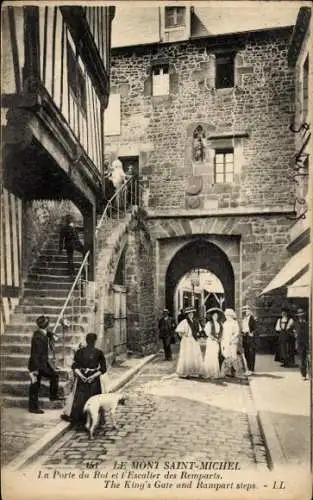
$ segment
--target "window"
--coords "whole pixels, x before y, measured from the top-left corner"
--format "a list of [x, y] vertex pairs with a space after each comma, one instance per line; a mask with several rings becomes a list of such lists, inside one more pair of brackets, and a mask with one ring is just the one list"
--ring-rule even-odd
[[110, 94], [108, 104], [104, 114], [104, 135], [108, 136], [115, 135], [120, 135], [121, 123], [120, 98], [120, 94]]
[[169, 95], [170, 91], [169, 73], [169, 69], [168, 65], [162, 65], [164, 66], [154, 67], [152, 71], [152, 95], [155, 96]]
[[165, 7], [165, 28], [172, 28], [181, 26], [185, 26], [185, 7], [178, 7], [174, 6], [176, 7]]
[[309, 65], [309, 56], [307, 56], [303, 68], [303, 103], [302, 107], [303, 111], [303, 120], [305, 120], [308, 112], [308, 85]]
[[222, 88], [230, 88], [234, 86], [234, 55], [232, 54], [227, 55], [223, 54], [224, 55], [216, 55], [216, 77], [215, 86], [217, 89]]
[[234, 180], [234, 149], [227, 149], [221, 150], [215, 150], [214, 169], [214, 183], [232, 183]]
[[77, 103], [80, 107], [86, 114], [87, 111], [87, 106], [86, 83], [85, 78], [82, 70], [80, 66], [72, 48], [68, 42], [67, 44], [67, 59], [68, 79], [69, 87], [73, 94]]

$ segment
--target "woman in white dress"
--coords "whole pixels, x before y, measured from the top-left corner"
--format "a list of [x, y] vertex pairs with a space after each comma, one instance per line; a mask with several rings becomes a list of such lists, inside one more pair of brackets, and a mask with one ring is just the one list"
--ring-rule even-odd
[[194, 317], [195, 308], [189, 307], [184, 310], [185, 318], [176, 326], [176, 332], [181, 339], [179, 355], [176, 372], [178, 376], [182, 378], [203, 376], [203, 360], [200, 346], [196, 339], [199, 332], [199, 323]]
[[240, 327], [236, 315], [235, 311], [232, 309], [225, 309], [225, 315], [226, 319], [223, 325], [223, 332], [221, 341], [221, 345], [222, 355], [224, 356], [223, 369], [225, 375], [233, 376], [235, 370], [236, 376], [240, 376], [242, 371], [240, 360], [238, 353], [240, 346]]
[[219, 316], [223, 312], [218, 309], [211, 309], [208, 311], [211, 315], [205, 326], [204, 330], [207, 337], [206, 344], [206, 348], [204, 360], [204, 378], [210, 378], [215, 379], [220, 378], [221, 374], [219, 357], [220, 353], [220, 342], [223, 328]]

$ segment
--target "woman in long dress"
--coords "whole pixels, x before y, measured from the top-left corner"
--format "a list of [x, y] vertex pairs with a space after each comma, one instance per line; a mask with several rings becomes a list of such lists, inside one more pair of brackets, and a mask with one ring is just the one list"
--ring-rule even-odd
[[222, 335], [223, 327], [221, 322], [219, 319], [219, 313], [222, 312], [217, 309], [210, 310], [211, 314], [205, 326], [204, 330], [207, 337], [206, 344], [206, 348], [203, 367], [204, 369], [204, 378], [210, 378], [215, 379], [220, 378], [221, 374], [220, 367], [220, 342]]
[[69, 404], [66, 404], [62, 417], [64, 420], [68, 420], [75, 424], [85, 423], [85, 417], [83, 410], [85, 404], [90, 397], [102, 393], [101, 387], [100, 376], [106, 372], [106, 362], [103, 352], [95, 346], [97, 335], [93, 333], [88, 333], [86, 337], [86, 346], [81, 348], [76, 351], [72, 367], [75, 375], [75, 380], [73, 389], [69, 399]]
[[195, 308], [189, 307], [184, 310], [185, 318], [178, 325], [176, 328], [176, 332], [181, 339], [179, 355], [176, 372], [179, 377], [183, 378], [203, 376], [203, 360], [200, 346], [196, 340], [199, 332], [199, 323], [194, 317]]
[[222, 354], [225, 358], [224, 360], [222, 369], [225, 375], [231, 376], [235, 375], [241, 377], [243, 372], [239, 354], [238, 354], [240, 347], [241, 336], [239, 323], [238, 323], [235, 311], [232, 309], [225, 309], [225, 316], [226, 320], [223, 324], [223, 332], [221, 342], [221, 346]]

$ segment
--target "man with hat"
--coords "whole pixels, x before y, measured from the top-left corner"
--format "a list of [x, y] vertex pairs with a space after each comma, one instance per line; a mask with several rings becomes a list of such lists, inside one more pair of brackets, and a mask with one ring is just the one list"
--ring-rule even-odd
[[65, 225], [61, 227], [60, 233], [59, 246], [59, 253], [61, 254], [64, 248], [66, 250], [67, 256], [68, 272], [70, 276], [75, 276], [74, 255], [74, 251], [77, 251], [84, 255], [84, 247], [79, 238], [78, 233], [75, 227], [70, 215], [67, 215], [65, 219]]
[[40, 388], [41, 378], [43, 377], [50, 380], [50, 400], [53, 401], [59, 400], [58, 393], [58, 375], [53, 368], [49, 360], [49, 337], [52, 335], [47, 331], [49, 324], [49, 317], [42, 315], [36, 319], [37, 328], [33, 335], [31, 343], [31, 352], [29, 360], [28, 367], [30, 373], [31, 383], [29, 389], [29, 412], [39, 414], [45, 413], [40, 409], [38, 407], [38, 397]]
[[242, 308], [243, 315], [242, 326], [242, 337], [244, 353], [247, 363], [248, 370], [245, 374], [250, 375], [254, 372], [255, 367], [256, 349], [256, 321], [251, 311], [250, 307], [247, 305]]
[[158, 325], [159, 333], [159, 337], [162, 341], [164, 350], [165, 360], [168, 361], [172, 360], [171, 344], [174, 338], [174, 330], [173, 332], [175, 326], [173, 320], [169, 315], [168, 309], [164, 309], [163, 314], [159, 321]]
[[296, 312], [295, 330], [296, 336], [297, 348], [300, 359], [300, 372], [302, 376], [303, 380], [307, 380], [309, 360], [309, 335], [308, 324], [306, 319], [304, 310], [300, 306]]

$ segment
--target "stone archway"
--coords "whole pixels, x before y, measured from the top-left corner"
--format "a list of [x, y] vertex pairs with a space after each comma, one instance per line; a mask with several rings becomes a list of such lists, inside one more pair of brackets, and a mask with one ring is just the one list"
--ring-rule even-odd
[[195, 268], [202, 268], [212, 272], [220, 279], [225, 291], [225, 307], [235, 308], [235, 281], [233, 268], [226, 254], [216, 245], [203, 238], [198, 238], [184, 245], [173, 257], [168, 267], [166, 274], [166, 306], [173, 314], [174, 302], [174, 295], [176, 286], [181, 278], [190, 271]]

